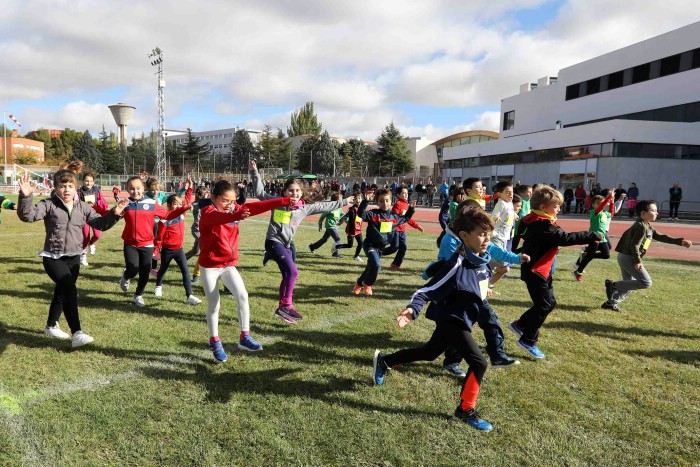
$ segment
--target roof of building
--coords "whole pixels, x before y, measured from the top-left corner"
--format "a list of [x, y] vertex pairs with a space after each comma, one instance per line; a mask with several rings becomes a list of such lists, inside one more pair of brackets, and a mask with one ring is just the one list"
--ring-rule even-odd
[[470, 136], [478, 136], [476, 135], [488, 136], [495, 139], [499, 138], [499, 133], [497, 132], [486, 130], [473, 130], [471, 131], [461, 132], [446, 137], [436, 141], [432, 144], [436, 146], [454, 140]]

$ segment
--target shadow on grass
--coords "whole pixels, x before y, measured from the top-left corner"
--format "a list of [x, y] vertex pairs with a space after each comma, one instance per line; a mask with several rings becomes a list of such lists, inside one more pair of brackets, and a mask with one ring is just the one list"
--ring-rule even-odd
[[696, 367], [700, 367], [700, 352], [694, 351], [666, 350], [640, 351], [626, 350], [625, 353], [632, 355], [640, 356], [654, 359], [659, 358], [682, 364], [688, 364]]
[[628, 334], [646, 337], [663, 337], [689, 339], [699, 339], [700, 335], [669, 332], [656, 329], [623, 326], [621, 327], [605, 324], [586, 322], [564, 321], [566, 322], [553, 322], [548, 324], [547, 327], [557, 329], [570, 329], [582, 332], [589, 335], [599, 336], [619, 340], [621, 339], [620, 335]]

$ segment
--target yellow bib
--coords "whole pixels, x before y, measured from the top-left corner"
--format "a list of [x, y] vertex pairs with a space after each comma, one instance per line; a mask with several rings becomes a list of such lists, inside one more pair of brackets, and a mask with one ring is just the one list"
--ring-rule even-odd
[[383, 233], [391, 233], [392, 231], [392, 227], [393, 223], [391, 222], [381, 222], [380, 227], [380, 232]]
[[273, 220], [278, 223], [283, 224], [289, 224], [291, 220], [291, 211], [277, 210], [275, 210], [273, 216]]
[[644, 250], [648, 250], [649, 247], [651, 243], [652, 239], [653, 238], [647, 238], [644, 242], [643, 246]]
[[479, 284], [480, 289], [481, 299], [484, 300], [487, 298], [487, 294], [489, 287], [488, 288], [489, 282], [488, 278], [483, 280], [479, 282]]

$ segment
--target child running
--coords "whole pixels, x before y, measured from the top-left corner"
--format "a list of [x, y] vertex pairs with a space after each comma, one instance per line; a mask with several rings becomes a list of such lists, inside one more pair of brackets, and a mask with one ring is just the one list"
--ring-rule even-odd
[[[81, 187], [78, 192], [79, 199], [97, 209], [99, 213], [109, 210], [109, 205], [101, 194], [101, 190], [95, 184], [93, 173], [88, 172], [83, 175], [83, 182]], [[84, 239], [83, 240], [83, 248], [80, 259], [81, 265], [88, 266], [87, 255], [89, 249], [90, 255], [94, 255], [96, 251], [95, 244], [101, 236], [101, 231], [92, 227], [86, 223], [83, 228]], [[92, 229], [92, 236], [89, 234]]]
[[[191, 305], [198, 305], [202, 301], [192, 294], [192, 287], [186, 258], [183, 246], [184, 242], [184, 224], [185, 214], [181, 215], [171, 220], [161, 220], [154, 246], [154, 256], [160, 258], [161, 264], [157, 274], [154, 295], [158, 297], [163, 297], [162, 286], [164, 276], [167, 271], [171, 261], [175, 260], [181, 272], [183, 284], [185, 290], [186, 304]], [[167, 198], [166, 205], [169, 212], [184, 205], [182, 199], [177, 195], [171, 195]], [[191, 185], [191, 180], [188, 176], [184, 201], [185, 206], [190, 204], [192, 192]]]
[[[337, 249], [340, 243], [341, 239], [338, 233], [338, 223], [343, 214], [342, 208], [338, 208], [322, 214], [318, 221], [318, 228], [320, 232], [322, 228], [325, 224], [325, 231], [323, 236], [318, 241], [308, 245], [309, 251], [312, 253], [324, 245], [329, 238], [332, 238], [334, 242], [331, 246], [331, 252], [333, 257], [339, 257], [340, 255]], [[342, 200], [341, 194], [337, 192], [331, 194], [330, 200], [337, 201]]]
[[[309, 199], [304, 189], [303, 180], [289, 179], [283, 184], [282, 193], [290, 198], [292, 204], [273, 209], [265, 241], [265, 251], [266, 257], [276, 262], [282, 274], [279, 294], [280, 298], [278, 306], [274, 313], [276, 317], [290, 324], [294, 324], [303, 317], [293, 306], [293, 293], [298, 274], [298, 270], [295, 263], [292, 248], [293, 237], [303, 218], [309, 215], [331, 211], [352, 202], [353, 197], [341, 200], [309, 204]], [[249, 164], [250, 174], [257, 198], [263, 200], [273, 199], [277, 197], [265, 193], [263, 184], [257, 170], [256, 162], [252, 160]]]
[[338, 225], [342, 225], [345, 222], [347, 222], [346, 229], [347, 243], [338, 245], [336, 249], [352, 248], [355, 240], [356, 240], [357, 244], [354, 255], [353, 260], [359, 262], [363, 262], [362, 258], [359, 255], [362, 249], [363, 238], [362, 231], [362, 219], [358, 215], [358, 211], [361, 200], [361, 194], [358, 192], [354, 192], [353, 206], [350, 206], [346, 214], [339, 219]]
[[688, 248], [692, 247], [692, 242], [684, 239], [667, 236], [656, 231], [650, 224], [656, 220], [658, 213], [657, 203], [652, 200], [643, 200], [637, 202], [635, 207], [637, 218], [634, 224], [623, 233], [616, 248], [618, 255], [618, 263], [621, 270], [622, 280], [614, 282], [610, 280], [605, 280], [605, 287], [608, 300], [601, 305], [602, 308], [621, 312], [620, 303], [628, 297], [633, 290], [645, 289], [651, 287], [652, 281], [642, 261], [651, 244], [652, 240], [679, 245]]
[[148, 281], [153, 257], [154, 243], [154, 220], [156, 216], [165, 221], [175, 219], [192, 207], [189, 205], [167, 211], [152, 198], [144, 196], [144, 184], [140, 177], [134, 176], [127, 180], [126, 187], [129, 194], [128, 204], [124, 211], [125, 227], [123, 232], [125, 267], [120, 282], [121, 291], [127, 292], [130, 285], [130, 280], [138, 274], [138, 284], [133, 296], [131, 303], [138, 307], [146, 306], [142, 296]]
[[[407, 224], [423, 233], [424, 229], [413, 219], [409, 219], [405, 224], [397, 225], [390, 247], [385, 249], [382, 253], [383, 256], [389, 255], [396, 252], [396, 256], [390, 265], [391, 269], [400, 270], [407, 250], [406, 224]], [[391, 211], [404, 217], [409, 207], [408, 200], [408, 189], [402, 186], [397, 189], [396, 194], [397, 198], [395, 203]]]
[[436, 327], [429, 341], [421, 347], [406, 349], [387, 355], [375, 349], [373, 361], [373, 379], [375, 384], [382, 385], [387, 372], [395, 366], [416, 361], [433, 361], [450, 346], [454, 347], [469, 366], [460, 393], [460, 402], [454, 413], [454, 417], [481, 431], [490, 431], [494, 428], [490, 423], [482, 419], [476, 409], [476, 402], [488, 363], [471, 334], [472, 325], [476, 322], [486, 299], [491, 272], [488, 266], [490, 257], [487, 251], [490, 233], [494, 227], [490, 218], [484, 211], [465, 208], [458, 211], [453, 224], [454, 229], [462, 243], [461, 250], [454, 254], [428, 283], [413, 294], [410, 302], [396, 319], [401, 329], [417, 318], [426, 302], [431, 302], [426, 311], [426, 318], [435, 321]]
[[290, 204], [290, 198], [279, 198], [243, 205], [237, 204], [234, 186], [226, 180], [220, 180], [212, 187], [210, 204], [200, 208], [200, 230], [201, 250], [199, 258], [202, 285], [207, 301], [207, 321], [210, 337], [209, 346], [216, 360], [223, 363], [228, 359], [219, 335], [218, 324], [220, 301], [218, 284], [219, 278], [238, 303], [238, 317], [241, 331], [238, 348], [249, 351], [262, 351], [262, 347], [250, 334], [250, 315], [248, 294], [242, 279], [236, 267], [238, 260], [239, 221], [249, 216], [254, 215]]
[[391, 203], [391, 192], [387, 189], [379, 189], [376, 194], [378, 208], [368, 211], [366, 209], [369, 202], [375, 200], [375, 194], [368, 192], [365, 200], [361, 203], [358, 214], [367, 224], [366, 237], [363, 244], [363, 249], [368, 260], [364, 271], [358, 278], [352, 292], [357, 295], [364, 290], [365, 294], [371, 296], [373, 292], [372, 288], [381, 269], [381, 259], [383, 251], [389, 246], [393, 235], [397, 227], [408, 222], [413, 217], [416, 200], [412, 201], [405, 215], [403, 216], [389, 210]]
[[557, 304], [554, 294], [552, 279], [552, 268], [560, 246], [581, 245], [601, 240], [602, 236], [598, 233], [585, 231], [572, 233], [567, 233], [556, 224], [557, 215], [563, 202], [563, 195], [549, 186], [544, 185], [534, 192], [531, 199], [532, 211], [521, 222], [513, 244], [513, 250], [517, 252], [520, 237], [524, 242], [522, 251], [532, 259], [521, 266], [521, 278], [526, 284], [528, 291], [533, 302], [533, 306], [523, 313], [519, 319], [510, 323], [509, 328], [520, 337], [516, 344], [534, 358], [543, 359], [545, 355], [538, 347], [539, 330], [548, 316]]
[[[194, 243], [191, 249], [185, 255], [187, 260], [195, 256], [199, 256], [200, 250], [199, 244], [200, 238], [199, 226], [200, 208], [206, 206], [208, 193], [204, 186], [198, 186], [195, 191], [195, 200], [192, 206], [193, 221], [191, 227], [191, 233], [194, 238]], [[197, 261], [192, 277], [191, 284], [199, 284], [200, 282], [199, 276], [200, 276], [199, 264]]]
[[617, 203], [613, 201], [614, 192], [611, 188], [609, 195], [605, 198], [600, 195], [596, 195], [592, 198], [590, 214], [590, 224], [589, 231], [593, 232], [597, 232], [602, 236], [602, 240], [596, 244], [595, 243], [584, 248], [580, 256], [576, 261], [575, 268], [572, 272], [573, 276], [578, 282], [582, 282], [585, 267], [595, 258], [604, 259], [609, 259], [611, 245], [608, 234], [612, 217], [620, 210], [624, 196], [621, 196]]
[[33, 222], [44, 219], [46, 234], [44, 247], [39, 253], [45, 270], [55, 285], [44, 334], [62, 339], [69, 339], [71, 336], [60, 329], [58, 321], [63, 311], [72, 334], [72, 345], [73, 349], [92, 342], [93, 338], [82, 331], [78, 309], [76, 285], [80, 270], [80, 258], [83, 242], [83, 226], [87, 224], [100, 230], [107, 230], [117, 223], [127, 204], [126, 200], [120, 201], [116, 207], [101, 216], [88, 204], [76, 199], [77, 178], [75, 172], [64, 169], [55, 173], [53, 180], [54, 190], [49, 198], [32, 205], [33, 195], [33, 187], [28, 177], [21, 178], [19, 186], [18, 215], [23, 222]]
[[[494, 228], [491, 241], [501, 249], [506, 250], [508, 242], [511, 238], [512, 230], [515, 218], [515, 213], [512, 201], [514, 194], [512, 184], [506, 181], [501, 181], [496, 184], [495, 190], [498, 195], [498, 200], [495, 205], [491, 215], [494, 222]], [[490, 266], [494, 272], [491, 282], [491, 286], [495, 285], [510, 269], [509, 263], [497, 260], [492, 258]]]

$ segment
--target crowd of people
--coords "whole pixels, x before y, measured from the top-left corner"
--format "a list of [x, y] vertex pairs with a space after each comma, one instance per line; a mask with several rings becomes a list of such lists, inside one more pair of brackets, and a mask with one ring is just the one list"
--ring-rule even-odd
[[[43, 221], [47, 235], [40, 253], [44, 269], [55, 285], [44, 333], [55, 338], [70, 339], [74, 349], [90, 343], [94, 338], [82, 330], [78, 309], [77, 279], [88, 254], [94, 255], [100, 235], [123, 220], [124, 268], [118, 283], [124, 293], [130, 292], [132, 279], [138, 280], [129, 302], [136, 307], [146, 306], [144, 297], [151, 275], [155, 276], [154, 296], [162, 296], [163, 278], [174, 258], [182, 277], [185, 304], [196, 306], [202, 301], [193, 294], [193, 284], [200, 283], [205, 298], [209, 345], [214, 361], [225, 362], [229, 358], [218, 329], [220, 306], [219, 281], [236, 300], [240, 331], [238, 349], [254, 352], [264, 348], [251, 334], [248, 293], [237, 265], [239, 257], [238, 241], [245, 218], [269, 212], [269, 222], [264, 241], [263, 266], [274, 261], [280, 273], [279, 299], [273, 316], [292, 326], [304, 318], [293, 299], [298, 274], [295, 234], [305, 217], [319, 213], [318, 229], [325, 234], [307, 248], [315, 254], [331, 239], [330, 255], [339, 257], [343, 248], [354, 249], [353, 260], [364, 264], [364, 270], [348, 288], [348, 295], [372, 295], [385, 256], [395, 255], [389, 269], [400, 270], [408, 251], [406, 226], [424, 231], [412, 218], [420, 201], [430, 204], [427, 187], [442, 198], [437, 216], [443, 231], [437, 239], [436, 260], [426, 266], [421, 275], [427, 282], [410, 296], [409, 304], [398, 314], [397, 325], [402, 328], [418, 318], [425, 307], [425, 316], [436, 323], [434, 332], [424, 345], [388, 353], [373, 351], [373, 383], [382, 385], [393, 367], [421, 360], [431, 361], [444, 354], [443, 368], [464, 378], [454, 416], [477, 430], [490, 431], [492, 427], [475, 408], [487, 367], [508, 368], [521, 363], [506, 352], [506, 339], [495, 309], [488, 300], [495, 294], [509, 293], [499, 280], [517, 264], [533, 304], [506, 327], [517, 335], [516, 344], [532, 359], [546, 358], [539, 346], [540, 330], [557, 305], [552, 282], [560, 246], [582, 245], [583, 249], [571, 275], [580, 283], [593, 259], [609, 259], [613, 246], [607, 233], [613, 216], [620, 211], [625, 200], [634, 197], [635, 222], [621, 237], [615, 249], [622, 280], [601, 282], [608, 298], [600, 307], [617, 311], [632, 291], [651, 287], [652, 281], [642, 259], [654, 240], [690, 247], [690, 241], [661, 234], [651, 227], [658, 214], [658, 202], [639, 198], [638, 191], [596, 187], [587, 209], [591, 228], [580, 232], [565, 232], [557, 223], [557, 215], [570, 206], [572, 198], [547, 185], [529, 185], [498, 182], [493, 197], [487, 196], [480, 178], [468, 178], [461, 184], [417, 185], [378, 186], [359, 181], [350, 188], [334, 181], [328, 184], [332, 192], [325, 201], [321, 184], [294, 179], [264, 183], [253, 160], [249, 163], [250, 181], [235, 183], [224, 180], [198, 185], [189, 178], [172, 193], [162, 193], [159, 181], [145, 175], [130, 177], [126, 184], [127, 198], [115, 191], [115, 206], [111, 208], [94, 184], [95, 174], [81, 172], [81, 163], [73, 163], [54, 174], [52, 195], [34, 204], [34, 186], [28, 178], [19, 180], [19, 197], [16, 206], [0, 197], [3, 209], [15, 209], [23, 222]], [[191, 231], [196, 245], [186, 253], [183, 248], [188, 210], [194, 213]], [[472, 336], [473, 325], [481, 326], [486, 342], [486, 357]], [[60, 315], [64, 314], [71, 334], [60, 329]], [[187, 259], [197, 258], [194, 272], [190, 275]], [[344, 223], [347, 240], [344, 244], [338, 231]], [[258, 199], [247, 203], [248, 194]], [[488, 213], [487, 200], [494, 206]], [[463, 359], [468, 370], [460, 368]]]

